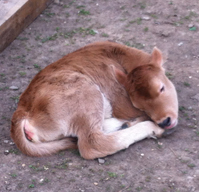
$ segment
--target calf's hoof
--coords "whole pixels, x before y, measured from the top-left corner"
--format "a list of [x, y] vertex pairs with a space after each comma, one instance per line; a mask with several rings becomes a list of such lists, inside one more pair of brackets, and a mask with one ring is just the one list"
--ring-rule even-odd
[[165, 129], [165, 130], [162, 135], [162, 137], [166, 137], [170, 135], [176, 131], [176, 128], [172, 128], [170, 129]]

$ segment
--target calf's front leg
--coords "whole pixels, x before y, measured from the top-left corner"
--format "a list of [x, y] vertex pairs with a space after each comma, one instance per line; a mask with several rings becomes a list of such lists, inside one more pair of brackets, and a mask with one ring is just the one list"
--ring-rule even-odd
[[161, 137], [164, 132], [164, 130], [159, 127], [152, 122], [150, 121], [144, 121], [126, 129], [108, 133], [104, 133], [102, 129], [93, 129], [92, 132], [87, 133], [89, 134], [82, 133], [78, 140], [78, 146], [81, 156], [86, 159], [93, 159], [107, 156], [116, 153], [116, 152], [129, 147], [132, 144], [143, 139], [148, 138]]

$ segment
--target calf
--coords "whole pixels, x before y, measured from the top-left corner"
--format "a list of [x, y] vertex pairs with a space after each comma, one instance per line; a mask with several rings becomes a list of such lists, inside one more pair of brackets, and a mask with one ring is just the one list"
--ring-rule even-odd
[[[59, 60], [51, 64], [38, 73], [21, 96], [16, 110], [12, 117], [11, 136], [19, 149], [24, 153], [31, 156], [38, 156], [49, 155], [65, 149], [74, 148], [78, 148], [82, 157], [86, 159], [93, 159], [106, 156], [128, 147], [135, 142], [148, 137], [160, 137], [164, 134], [170, 133], [177, 124], [178, 110], [178, 104], [176, 91], [174, 86], [166, 76], [164, 70], [161, 52], [155, 47], [151, 55], [139, 50], [115, 43], [111, 42], [98, 42], [86, 46], [65, 56]], [[124, 129], [124, 125], [128, 125], [128, 128]]]

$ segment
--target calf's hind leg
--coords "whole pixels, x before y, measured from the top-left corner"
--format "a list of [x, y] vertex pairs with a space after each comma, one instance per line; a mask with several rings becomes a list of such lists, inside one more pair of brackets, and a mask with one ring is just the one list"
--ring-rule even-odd
[[[153, 122], [149, 121], [145, 121], [137, 124], [129, 128], [105, 134], [100, 127], [102, 125], [96, 125], [94, 126], [98, 126], [91, 130], [89, 125], [80, 131], [79, 130], [78, 139], [78, 146], [81, 156], [86, 159], [93, 159], [107, 156], [116, 153], [116, 152], [129, 147], [129, 145], [146, 138], [155, 136], [159, 137], [163, 134], [164, 130], [155, 125]], [[86, 122], [82, 125], [86, 126]], [[84, 130], [88, 129], [88, 131]]]

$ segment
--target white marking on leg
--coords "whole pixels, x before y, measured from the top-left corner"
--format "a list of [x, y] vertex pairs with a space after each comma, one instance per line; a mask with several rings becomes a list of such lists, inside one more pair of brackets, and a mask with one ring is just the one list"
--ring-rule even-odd
[[132, 144], [139, 141], [144, 139], [147, 138], [154, 137], [154, 133], [157, 136], [161, 136], [164, 131], [164, 130], [160, 128], [152, 122], [150, 121], [146, 121], [137, 124], [129, 128], [115, 132], [116, 139], [119, 145], [123, 148], [127, 148]]
[[103, 131], [106, 133], [108, 133], [116, 131], [120, 129], [122, 125], [127, 121], [124, 120], [120, 120], [115, 118], [111, 118], [109, 119], [105, 119], [103, 125]]

